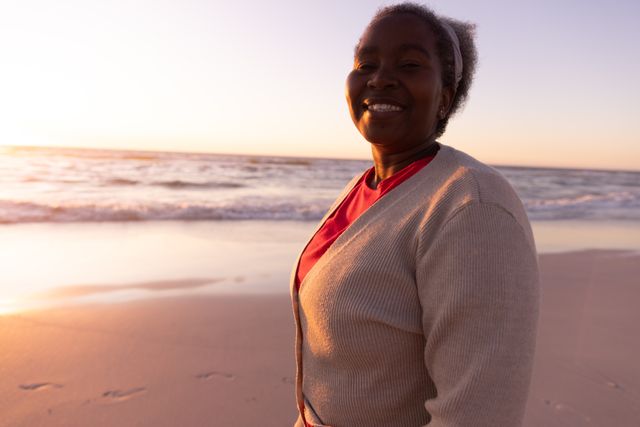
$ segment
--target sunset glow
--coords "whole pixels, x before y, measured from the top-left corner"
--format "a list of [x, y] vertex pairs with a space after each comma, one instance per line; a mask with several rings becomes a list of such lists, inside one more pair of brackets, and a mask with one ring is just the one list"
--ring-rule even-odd
[[[4, 60], [0, 72], [1, 110], [0, 144], [237, 153], [354, 158], [368, 158], [370, 149], [351, 124], [343, 94], [344, 79], [351, 66], [352, 49], [368, 19], [382, 3], [374, 1], [308, 3], [287, 1], [241, 3], [188, 1], [184, 2], [119, 1], [105, 2], [28, 0], [0, 5], [0, 46]], [[635, 21], [640, 11], [638, 2], [626, 1], [611, 5], [605, 2], [475, 2], [463, 0], [429, 2], [438, 12], [477, 22], [480, 66], [466, 110], [453, 120], [443, 140], [491, 163], [625, 169], [637, 169], [640, 158], [638, 111], [639, 85], [623, 84], [625, 78], [640, 73], [636, 44], [639, 34]]]
[[[440, 15], [477, 24], [478, 63], [467, 101], [435, 144], [429, 133], [447, 110], [437, 66], [438, 35], [404, 12], [374, 22], [363, 38], [354, 71], [354, 47], [378, 8], [396, 3], [380, 0], [242, 0], [0, 0], [0, 426], [156, 426], [429, 425], [617, 426], [638, 425], [640, 340], [635, 339], [640, 321], [640, 89], [640, 1], [520, 0], [420, 0]], [[469, 25], [457, 30], [463, 59], [470, 65]], [[349, 110], [376, 152], [353, 124]], [[468, 72], [457, 88], [468, 88]]]

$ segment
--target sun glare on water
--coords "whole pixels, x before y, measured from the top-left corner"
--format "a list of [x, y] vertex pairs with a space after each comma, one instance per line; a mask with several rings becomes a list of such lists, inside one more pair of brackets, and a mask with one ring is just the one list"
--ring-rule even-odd
[[0, 316], [9, 315], [14, 314], [21, 311], [22, 307], [18, 301], [14, 299], [0, 299]]

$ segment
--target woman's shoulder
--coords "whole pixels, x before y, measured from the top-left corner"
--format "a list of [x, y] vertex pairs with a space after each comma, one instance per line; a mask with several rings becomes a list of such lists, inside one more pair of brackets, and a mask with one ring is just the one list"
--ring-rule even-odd
[[441, 144], [441, 148], [433, 161], [425, 170], [415, 188], [423, 193], [423, 200], [427, 199], [428, 211], [445, 222], [459, 210], [475, 206], [491, 206], [506, 212], [525, 228], [529, 228], [529, 222], [523, 205], [515, 190], [506, 178], [496, 169], [455, 148]]
[[502, 205], [507, 208], [513, 204], [521, 207], [521, 202], [515, 190], [506, 178], [496, 169], [476, 159], [468, 154], [449, 146], [441, 145], [441, 149], [436, 158], [440, 157], [440, 162], [434, 162], [434, 168], [430, 171], [432, 176], [437, 176], [440, 183], [438, 190], [440, 192], [460, 193], [466, 201], [475, 201], [479, 203], [490, 203]]
[[496, 191], [503, 190], [508, 192], [514, 189], [507, 180], [497, 169], [482, 162], [462, 151], [449, 146], [442, 145], [441, 151], [442, 157], [442, 173], [449, 174], [455, 179], [467, 182], [479, 192], [478, 197], [482, 197], [487, 196], [486, 189], [492, 188], [491, 194], [495, 194]]

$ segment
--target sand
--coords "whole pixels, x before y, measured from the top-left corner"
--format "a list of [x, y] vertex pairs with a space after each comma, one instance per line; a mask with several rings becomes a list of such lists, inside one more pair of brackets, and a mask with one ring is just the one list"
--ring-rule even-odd
[[[270, 295], [233, 295], [175, 297], [113, 304], [98, 304], [0, 316], [0, 426], [288, 426], [295, 420], [292, 317], [287, 294]], [[541, 256], [542, 308], [534, 375], [524, 426], [640, 426], [640, 344], [637, 329], [640, 319], [640, 256], [636, 252], [588, 251]]]
[[275, 296], [237, 296], [190, 298], [176, 298], [107, 305], [99, 305], [9, 316], [0, 319], [0, 426], [287, 426], [295, 420], [293, 342], [294, 331], [288, 295]]
[[528, 427], [586, 426], [639, 427], [640, 423], [640, 338], [638, 331], [640, 320], [640, 257], [638, 253], [618, 251], [586, 251], [566, 254], [541, 255], [542, 305], [534, 372], [524, 425]]

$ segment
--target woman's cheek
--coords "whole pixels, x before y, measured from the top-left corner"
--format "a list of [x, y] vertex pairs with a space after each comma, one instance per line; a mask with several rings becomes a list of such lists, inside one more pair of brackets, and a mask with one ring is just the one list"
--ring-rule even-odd
[[359, 101], [362, 89], [362, 85], [363, 77], [358, 74], [356, 70], [349, 73], [346, 80], [345, 89], [345, 94], [349, 109], [353, 120], [356, 122], [361, 114], [359, 106], [360, 106], [360, 101]]

